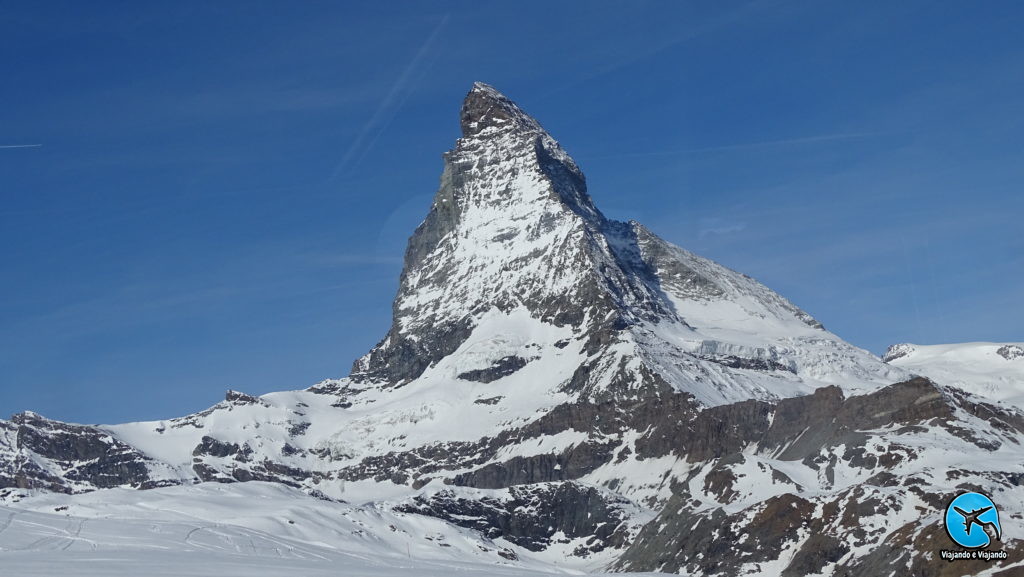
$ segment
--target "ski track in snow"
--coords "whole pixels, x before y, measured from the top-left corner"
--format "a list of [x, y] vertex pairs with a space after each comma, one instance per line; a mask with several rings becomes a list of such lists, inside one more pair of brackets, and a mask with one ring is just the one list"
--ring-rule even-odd
[[[521, 568], [453, 561], [447, 563], [381, 555], [376, 558], [351, 554], [328, 548], [318, 551], [316, 546], [297, 544], [243, 527], [228, 525], [202, 525], [192, 527], [182, 534], [181, 528], [165, 523], [140, 522], [136, 519], [87, 519], [27, 511], [6, 511], [6, 519], [0, 534], [0, 560], [4, 574], [24, 576], [67, 574], [85, 576], [124, 577], [142, 575], [162, 576], [263, 577], [289, 574], [316, 577], [323, 575], [392, 577], [414, 575], [445, 577], [454, 572], [469, 577], [530, 577], [552, 573]], [[5, 530], [17, 521], [19, 535], [12, 536]], [[27, 544], [12, 547], [9, 541], [30, 538]], [[78, 542], [90, 542], [90, 549], [75, 549]]]
[[[398, 575], [449, 576], [453, 571], [466, 576], [523, 577], [566, 572], [553, 566], [529, 560], [510, 562], [493, 554], [494, 546], [471, 533], [433, 519], [412, 515], [384, 518], [375, 506], [358, 507], [311, 498], [298, 491], [281, 489], [273, 484], [256, 482], [229, 486], [191, 486], [141, 491], [110, 491], [77, 495], [29, 494], [10, 506], [0, 506], [0, 575], [101, 575], [113, 577], [175, 575], [261, 577], [278, 574], [393, 577]], [[281, 510], [287, 511], [286, 526], [297, 531], [291, 535], [268, 531], [282, 521]], [[230, 504], [225, 509], [209, 511], [212, 498]], [[203, 517], [224, 517], [228, 522], [211, 522]], [[489, 556], [480, 554], [484, 542], [493, 553]], [[162, 503], [174, 503], [173, 510], [161, 509]]]
[[10, 527], [17, 513], [13, 511], [9, 511], [7, 517], [2, 526], [0, 526], [0, 536]]

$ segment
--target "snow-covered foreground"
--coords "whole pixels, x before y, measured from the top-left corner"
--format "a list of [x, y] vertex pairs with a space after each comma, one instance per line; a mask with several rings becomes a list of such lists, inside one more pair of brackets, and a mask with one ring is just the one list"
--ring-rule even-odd
[[458, 575], [467, 577], [486, 576], [524, 577], [546, 575], [540, 571], [512, 568], [500, 568], [462, 563], [424, 563], [413, 559], [403, 563], [387, 563], [337, 555], [313, 559], [268, 558], [222, 551], [118, 550], [101, 552], [83, 551], [62, 551], [48, 552], [44, 555], [26, 552], [0, 552], [5, 575], [40, 576], [71, 575], [85, 577], [165, 577], [269, 577], [288, 576], [311, 577], [327, 576], [338, 577], [358, 576], [363, 577], [420, 576], [426, 577]]
[[431, 518], [391, 512], [372, 506], [357, 506], [312, 498], [297, 490], [270, 483], [255, 482], [242, 484], [204, 484], [143, 491], [115, 489], [71, 496], [48, 493], [14, 495], [0, 510], [0, 566], [4, 575], [161, 576], [239, 576], [254, 577], [276, 575], [317, 576], [465, 575], [520, 576], [580, 573], [522, 557], [510, 561], [497, 553], [510, 551], [474, 533]]
[[[86, 577], [152, 576], [157, 577], [171, 576], [220, 577], [242, 576], [253, 577], [292, 575], [311, 577], [356, 575], [363, 576], [421, 575], [430, 576], [450, 573], [452, 569], [444, 567], [429, 568], [423, 567], [411, 568], [374, 566], [337, 559], [300, 560], [296, 559], [270, 559], [213, 551], [196, 552], [144, 550], [120, 550], [109, 552], [62, 551], [50, 552], [43, 556], [37, 553], [13, 552], [2, 554], [4, 571], [12, 575], [37, 576], [72, 575]], [[525, 575], [530, 573], [510, 572], [507, 575]]]

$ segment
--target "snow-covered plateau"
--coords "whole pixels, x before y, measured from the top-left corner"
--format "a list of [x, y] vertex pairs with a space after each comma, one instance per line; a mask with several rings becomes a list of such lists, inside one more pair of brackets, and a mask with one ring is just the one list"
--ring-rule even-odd
[[[846, 342], [792, 303], [753, 279], [662, 240], [639, 223], [610, 221], [592, 204], [581, 169], [540, 124], [494, 88], [477, 82], [461, 107], [462, 136], [448, 153], [434, 204], [409, 241], [389, 332], [341, 378], [325, 380], [306, 389], [253, 396], [235, 390], [204, 412], [161, 421], [106, 425], [71, 425], [27, 411], [0, 422], [0, 564], [4, 574], [157, 575], [517, 575], [621, 571], [723, 576], [1024, 575], [1024, 350], [1019, 343], [892, 347], [883, 360]], [[953, 547], [942, 523], [947, 502], [960, 491], [984, 491], [999, 507], [1003, 561], [943, 561], [938, 551]]]
[[891, 346], [883, 357], [889, 363], [942, 384], [954, 386], [995, 401], [1011, 404], [1019, 408], [1024, 408], [1024, 343], [997, 343], [975, 342], [969, 343], [934, 345], [920, 345], [904, 343]]

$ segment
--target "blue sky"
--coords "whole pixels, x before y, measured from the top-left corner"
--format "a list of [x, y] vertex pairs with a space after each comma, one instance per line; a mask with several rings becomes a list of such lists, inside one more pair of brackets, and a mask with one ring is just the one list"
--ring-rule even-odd
[[639, 220], [667, 239], [757, 278], [812, 313], [839, 336], [879, 354], [891, 342], [1024, 341], [1024, 241], [1021, 234], [1024, 131], [1024, 45], [1019, 31], [1024, 9], [1016, 2], [585, 2], [61, 3], [6, 5], [0, 19], [1, 71], [5, 86], [0, 122], [0, 416], [27, 409], [74, 422], [107, 422], [167, 418], [199, 410], [219, 400], [227, 387], [255, 393], [307, 386], [323, 378], [340, 376], [386, 332], [406, 238], [428, 209], [442, 166], [440, 156], [458, 137], [458, 106], [474, 79], [494, 84], [539, 119], [584, 167], [596, 204], [612, 218]]

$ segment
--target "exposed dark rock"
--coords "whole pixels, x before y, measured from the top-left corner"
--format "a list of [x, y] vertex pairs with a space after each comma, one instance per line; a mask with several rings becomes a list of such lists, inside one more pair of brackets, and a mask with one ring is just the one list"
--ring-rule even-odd
[[487, 129], [511, 130], [516, 131], [535, 131], [540, 130], [540, 126], [506, 97], [488, 85], [477, 82], [464, 100], [460, 114], [460, 123], [463, 137], [467, 138], [475, 136]]
[[1017, 345], [1005, 345], [997, 349], [997, 354], [1008, 360], [1013, 360], [1024, 357], [1024, 348]]
[[231, 456], [240, 461], [246, 461], [252, 450], [247, 446], [241, 446], [235, 443], [224, 442], [205, 435], [201, 440], [200, 444], [193, 449], [192, 456], [209, 456], [222, 458]]
[[228, 390], [225, 396], [225, 401], [234, 405], [248, 405], [263, 404], [261, 400], [256, 397], [238, 391]]
[[510, 375], [527, 365], [528, 360], [518, 356], [510, 355], [497, 360], [489, 367], [482, 369], [478, 369], [464, 372], [458, 375], [459, 379], [485, 383], [489, 383]]
[[[560, 405], [524, 427], [502, 431], [499, 435], [472, 443], [448, 443], [417, 448], [412, 451], [367, 458], [358, 465], [341, 471], [346, 479], [390, 479], [400, 470], [415, 479], [453, 469], [473, 469], [450, 478], [454, 484], [483, 488], [501, 488], [519, 484], [578, 479], [614, 459], [622, 447], [617, 437], [630, 429], [647, 432], [634, 442], [636, 455], [642, 459], [673, 455], [695, 462], [712, 460], [738, 453], [751, 444], [768, 453], [784, 449], [779, 458], [796, 461], [820, 454], [823, 449], [846, 444], [843, 460], [856, 467], [873, 468], [880, 462], [888, 467], [913, 456], [899, 452], [898, 447], [882, 455], [869, 454], [861, 447], [869, 436], [863, 432], [892, 424], [910, 425], [933, 419], [949, 419], [952, 411], [936, 387], [923, 378], [890, 386], [870, 395], [845, 399], [837, 386], [818, 389], [813, 395], [781, 400], [775, 405], [761, 401], [746, 401], [699, 410], [689, 395], [674, 393], [633, 402], [575, 403]], [[593, 440], [568, 449], [562, 453], [519, 457], [503, 462], [491, 462], [500, 448], [568, 430], [587, 433]]]
[[703, 489], [706, 494], [715, 495], [718, 501], [722, 503], [731, 503], [735, 498], [736, 492], [733, 488], [734, 483], [738, 480], [730, 465], [744, 463], [744, 457], [737, 453], [715, 461], [705, 476]]
[[[938, 511], [946, 507], [943, 497], [905, 482], [889, 471], [901, 463], [917, 459], [914, 449], [890, 441], [880, 452], [865, 443], [879, 429], [896, 427], [909, 433], [925, 424], [941, 426], [955, 435], [962, 433], [956, 425], [955, 408], [959, 407], [998, 425], [1007, 435], [1024, 433], [1019, 413], [968, 400], [965, 395], [946, 394], [927, 379], [917, 378], [869, 394], [845, 398], [837, 387], [822, 388], [807, 396], [781, 400], [773, 406], [750, 401], [704, 410], [690, 422], [680, 424], [675, 433], [682, 439], [678, 453], [695, 462], [710, 461], [701, 491], [723, 503], [733, 502], [736, 478], [730, 466], [744, 458], [692, 439], [722, 439], [717, 447], [734, 447], [734, 453], [753, 442], [761, 452], [783, 460], [799, 460], [822, 471], [832, 483], [832, 470], [840, 458], [848, 467], [877, 472], [824, 506], [819, 515], [810, 515], [815, 506], [802, 498], [788, 493], [759, 503], [752, 517], [746, 510], [728, 515], [720, 509], [694, 513], [691, 495], [683, 489], [667, 503], [659, 516], [644, 528], [614, 567], [632, 571], [662, 571], [735, 576], [743, 563], [766, 563], [775, 559], [785, 546], [798, 547], [783, 576], [817, 573], [827, 565], [835, 565], [851, 548], [872, 542], [885, 535], [867, 531], [861, 519], [887, 514], [906, 498], [873, 496], [878, 487], [912, 493]], [[869, 555], [835, 573], [852, 576], [887, 574], [910, 560], [902, 543], [885, 555]], [[950, 479], [988, 477], [989, 483], [1010, 487], [1021, 480], [1014, 474], [990, 474], [957, 470], [949, 472]], [[928, 572], [917, 555], [913, 560], [921, 575], [946, 575]], [[985, 490], [974, 484], [960, 484], [959, 490]], [[974, 437], [964, 437], [984, 450], [985, 444]], [[800, 541], [798, 527], [811, 537]], [[842, 447], [841, 455], [831, 452]]]
[[[391, 480], [398, 474], [414, 479], [440, 471], [471, 467], [485, 463], [498, 448], [490, 446], [489, 439], [476, 443], [441, 443], [419, 447], [405, 452], [395, 452], [365, 458], [357, 465], [344, 468], [338, 471], [339, 478], [352, 481], [367, 479], [373, 479], [378, 481]], [[330, 455], [321, 454], [325, 459]]]
[[780, 400], [777, 405], [771, 428], [759, 443], [759, 449], [768, 452], [785, 447], [779, 458], [786, 460], [798, 460], [818, 453], [822, 448], [844, 444], [850, 447], [861, 445], [867, 437], [863, 432], [894, 424], [911, 425], [936, 419], [941, 423], [947, 423], [953, 419], [953, 411], [941, 392], [928, 379], [917, 378], [892, 385], [870, 394], [844, 399], [841, 390], [836, 387], [819, 388], [812, 395]]
[[818, 388], [812, 395], [781, 400], [776, 404], [772, 424], [759, 444], [759, 450], [769, 452], [788, 446], [787, 452], [782, 459], [800, 459], [806, 456], [817, 453], [832, 431], [831, 422], [844, 400], [843, 392], [837, 387]]
[[[251, 462], [246, 451], [249, 447], [222, 443], [211, 439], [209, 444], [204, 437], [204, 443], [200, 447], [206, 445], [213, 451], [220, 453], [226, 452], [225, 456], [234, 456], [235, 458], [227, 463], [204, 462], [201, 457], [195, 457], [192, 470], [201, 481], [224, 483], [258, 481], [275, 482], [294, 487], [300, 487], [302, 481], [313, 477], [310, 472], [285, 465], [266, 459], [260, 462]], [[227, 452], [231, 447], [235, 447], [233, 451]], [[199, 454], [209, 456], [206, 452]], [[238, 458], [241, 454], [245, 458]]]
[[501, 463], [491, 464], [471, 472], [457, 475], [453, 478], [453, 484], [480, 488], [495, 489], [517, 485], [576, 479], [591, 472], [611, 460], [613, 444], [584, 443], [568, 449], [558, 455], [545, 454], [526, 457], [515, 457], [508, 461]]
[[901, 343], [899, 344], [890, 345], [882, 357], [882, 361], [888, 363], [894, 360], [905, 357], [915, 350], [912, 344]]
[[307, 421], [297, 422], [291, 424], [289, 428], [289, 434], [294, 437], [304, 435], [308, 429], [311, 425], [311, 423]]
[[407, 472], [414, 478], [449, 470], [479, 467], [492, 460], [503, 447], [570, 430], [588, 433], [600, 439], [573, 447], [558, 455], [543, 455], [490, 464], [451, 479], [456, 484], [488, 488], [500, 488], [515, 484], [575, 479], [610, 461], [619, 445], [619, 440], [611, 440], [627, 430], [650, 430], [649, 435], [639, 440], [636, 445], [644, 458], [675, 454], [684, 455], [688, 449], [714, 454], [715, 435], [723, 432], [735, 435], [726, 445], [734, 453], [748, 435], [735, 436], [746, 427], [706, 427], [703, 437], [686, 440], [681, 437], [690, 419], [697, 418], [698, 426], [716, 415], [721, 419], [722, 409], [712, 410], [705, 415], [698, 412], [691, 395], [668, 393], [664, 398], [651, 398], [633, 402], [569, 403], [557, 406], [536, 420], [518, 429], [506, 429], [495, 436], [471, 443], [447, 443], [420, 447], [410, 451], [366, 458], [358, 465], [344, 469], [340, 474], [347, 479], [389, 479], [395, 471]]
[[816, 533], [811, 535], [795, 555], [786, 568], [781, 572], [782, 577], [802, 577], [806, 575], [822, 573], [825, 566], [835, 564], [849, 552], [849, 547], [842, 543], [836, 536], [820, 533]]
[[746, 358], [728, 355], [701, 355], [699, 358], [732, 368], [765, 371], [783, 371], [795, 373], [795, 369], [789, 366], [770, 359]]
[[507, 496], [483, 497], [477, 500], [461, 497], [450, 491], [443, 491], [427, 497], [417, 497], [396, 510], [427, 515], [444, 519], [456, 525], [479, 531], [489, 538], [502, 538], [532, 551], [541, 551], [550, 545], [555, 534], [561, 532], [568, 539], [590, 537], [587, 548], [577, 554], [600, 551], [607, 547], [622, 547], [629, 533], [623, 508], [629, 503], [592, 487], [567, 482], [563, 483], [548, 483], [511, 487]]
[[455, 351], [471, 333], [471, 327], [468, 320], [462, 322], [442, 324], [434, 327], [429, 340], [412, 340], [399, 333], [391, 334], [375, 347], [364, 361], [357, 360], [353, 368], [353, 379], [381, 379], [400, 386], [419, 376], [427, 367]]
[[194, 463], [192, 468], [198, 479], [204, 482], [221, 482], [223, 483], [232, 482], [232, 479], [228, 476], [223, 474], [218, 470], [200, 462], [201, 463]]
[[[193, 451], [193, 471], [201, 481], [232, 482], [262, 481], [275, 482], [299, 488], [301, 482], [312, 477], [310, 472], [265, 458], [260, 461], [253, 458], [254, 450], [246, 443], [241, 444], [222, 441], [205, 435]], [[281, 451], [281, 455], [288, 456], [303, 452], [286, 442]]]
[[[627, 571], [644, 571], [681, 572], [704, 575], [733, 575], [743, 563], [773, 560], [788, 542], [796, 538], [798, 531], [808, 525], [814, 507], [811, 503], [797, 496], [787, 494], [767, 499], [749, 522], [739, 523], [740, 514], [727, 515], [720, 509], [698, 514], [688, 510], [685, 498], [674, 498], [668, 502], [662, 515], [644, 527], [637, 538], [615, 564], [614, 568]], [[670, 521], [667, 515], [671, 511]]]
[[665, 402], [652, 404], [649, 408], [651, 426], [647, 435], [636, 441], [637, 455], [644, 457], [656, 457], [672, 454], [685, 457], [692, 462], [707, 460], [738, 452], [749, 443], [761, 438], [769, 428], [768, 417], [772, 408], [770, 404], [759, 401], [749, 401], [714, 407], [697, 412], [690, 399], [680, 395], [667, 398]]
[[8, 427], [15, 428], [15, 445], [12, 449], [45, 459], [62, 473], [58, 476], [28, 459], [13, 460], [3, 467], [4, 471], [0, 475], [0, 487], [43, 488], [64, 492], [123, 486], [139, 488], [150, 480], [146, 457], [134, 448], [114, 438], [111, 434], [96, 427], [69, 424], [46, 419], [34, 413], [27, 412], [14, 415]]
[[213, 414], [216, 410], [223, 405], [219, 404], [202, 411], [185, 417], [178, 418], [170, 420], [172, 428], [183, 428], [189, 426], [199, 429], [203, 428], [204, 418]]

